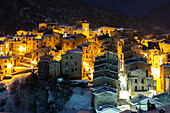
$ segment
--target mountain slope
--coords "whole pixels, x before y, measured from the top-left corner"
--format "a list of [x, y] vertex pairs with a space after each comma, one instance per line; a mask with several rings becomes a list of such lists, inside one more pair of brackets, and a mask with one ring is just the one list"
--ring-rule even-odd
[[37, 26], [37, 24], [46, 18], [50, 17], [51, 18], [57, 19], [60, 24], [64, 24], [71, 25], [77, 20], [86, 19], [90, 22], [93, 28], [96, 27], [104, 25], [118, 27], [122, 27], [138, 29], [143, 31], [150, 32], [164, 31], [164, 29], [160, 28], [157, 26], [144, 22], [140, 20], [136, 19], [120, 14], [108, 10], [83, 3], [76, 0], [1, 0], [0, 9], [0, 30], [1, 32], [10, 33], [14, 33], [17, 29], [31, 30], [32, 28]]
[[159, 26], [165, 27], [169, 29], [170, 29], [170, 2], [167, 3], [159, 7], [153, 9], [142, 17], [142, 19], [148, 21], [148, 22], [152, 22], [154, 24], [161, 25]]

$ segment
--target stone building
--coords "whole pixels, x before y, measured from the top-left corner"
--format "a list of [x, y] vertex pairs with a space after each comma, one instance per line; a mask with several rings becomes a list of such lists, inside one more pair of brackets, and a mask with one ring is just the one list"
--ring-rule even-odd
[[165, 91], [169, 93], [170, 91], [170, 78], [169, 80], [170, 76], [170, 65], [168, 62], [167, 64], [163, 64], [159, 67], [161, 67], [160, 73], [161, 87], [162, 91], [164, 92]]
[[56, 44], [57, 46], [60, 42], [60, 38], [61, 34], [52, 32], [48, 33], [43, 34], [42, 39], [42, 46], [46, 48], [52, 49], [56, 49]]
[[81, 80], [82, 76], [82, 64], [83, 66], [82, 61], [82, 54], [76, 53], [67, 53], [62, 55], [61, 66], [62, 74], [71, 79], [76, 79]]
[[120, 113], [121, 111], [121, 110], [117, 108], [113, 105], [101, 105], [103, 106], [98, 106], [100, 107], [96, 108], [96, 113]]
[[41, 48], [34, 50], [32, 56], [33, 60], [35, 63], [36, 65], [40, 60], [40, 56], [47, 55], [49, 54], [49, 50], [46, 48]]
[[144, 95], [140, 94], [136, 95], [136, 96], [132, 98], [131, 97], [127, 100], [128, 104], [129, 102], [130, 110], [137, 111], [139, 110], [137, 109], [146, 110], [144, 111], [148, 110], [148, 106], [147, 105], [148, 101], [150, 98]]
[[93, 102], [93, 107], [96, 109], [101, 106], [104, 105], [112, 105], [117, 106], [118, 96], [117, 89], [106, 86], [96, 86], [98, 87], [94, 87], [92, 90], [92, 96], [93, 94], [92, 98]]
[[154, 94], [153, 91], [156, 91], [156, 84], [153, 79], [153, 77], [148, 76], [148, 72], [147, 70], [139, 69], [136, 69], [128, 71], [127, 89], [131, 97], [132, 95], [132, 97], [138, 95], [138, 94], [142, 94], [146, 96], [152, 96]]
[[170, 40], [168, 39], [166, 40], [165, 40], [159, 43], [160, 49], [162, 52], [166, 53], [170, 53]]
[[103, 52], [103, 55], [97, 56], [95, 57], [94, 66], [94, 78], [100, 77], [101, 76], [105, 76], [110, 77], [116, 79], [118, 79], [118, 72], [117, 59], [117, 55], [112, 53], [113, 52], [105, 51], [107, 52]]
[[52, 60], [51, 62], [50, 60], [49, 67], [49, 75], [53, 78], [59, 77], [60, 75], [60, 62], [58, 61]]
[[38, 77], [44, 79], [48, 78], [49, 76], [49, 62], [51, 61], [45, 60], [38, 62]]
[[87, 42], [89, 43], [84, 43], [80, 45], [77, 46], [77, 48], [81, 48], [80, 49], [85, 52], [84, 53], [83, 57], [84, 61], [82, 62], [86, 62], [89, 66], [90, 64], [90, 67], [93, 67], [93, 61], [95, 61], [95, 57], [100, 53], [100, 47], [97, 43], [93, 42]]
[[92, 90], [93, 94], [93, 99], [92, 97], [94, 107], [96, 110], [97, 113], [98, 109], [104, 105], [112, 105], [117, 106], [119, 97], [120, 83], [120, 81], [118, 79], [118, 74], [117, 59], [117, 55], [112, 53], [112, 52], [107, 51], [102, 53], [101, 52], [100, 56], [96, 56], [95, 58], [94, 65], [94, 75], [93, 84], [94, 90]]
[[0, 56], [0, 71], [2, 75], [10, 75], [14, 70], [13, 71], [14, 65], [14, 57], [12, 56]]
[[60, 66], [60, 62], [58, 61], [53, 60], [49, 59], [43, 59], [45, 60], [40, 60], [42, 61], [38, 62], [38, 73], [41, 79], [42, 78], [46, 78], [51, 77], [52, 78], [56, 78], [60, 76], [60, 68], [61, 70]]
[[50, 55], [42, 55], [44, 56], [40, 56], [40, 61], [46, 60], [51, 61], [53, 60], [54, 56]]
[[70, 35], [66, 37], [63, 37], [59, 40], [61, 40], [61, 44], [60, 42], [63, 51], [68, 51], [69, 50], [76, 49], [78, 45], [85, 43], [87, 43], [87, 39], [85, 35], [81, 34], [73, 34], [75, 35]]

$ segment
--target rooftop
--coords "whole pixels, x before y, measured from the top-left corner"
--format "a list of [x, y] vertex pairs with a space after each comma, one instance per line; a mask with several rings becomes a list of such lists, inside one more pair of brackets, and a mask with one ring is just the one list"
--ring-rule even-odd
[[140, 94], [136, 95], [136, 96], [132, 98], [127, 100], [127, 102], [128, 102], [133, 105], [135, 105], [142, 101], [147, 100], [145, 99], [149, 99], [150, 98], [141, 94]]
[[0, 59], [9, 59], [13, 56], [0, 56]]

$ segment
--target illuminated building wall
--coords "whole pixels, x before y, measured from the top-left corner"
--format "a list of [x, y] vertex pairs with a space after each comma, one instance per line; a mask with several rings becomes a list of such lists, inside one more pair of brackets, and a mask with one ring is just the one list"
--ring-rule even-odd
[[159, 43], [160, 49], [162, 52], [166, 53], [170, 53], [170, 41], [168, 42], [163, 42], [165, 41]]
[[39, 23], [39, 30], [42, 31], [47, 30], [47, 23]]
[[33, 40], [35, 36], [36, 38], [36, 35], [30, 35], [26, 37], [26, 41], [27, 45], [26, 50], [28, 52], [30, 52], [34, 50], [33, 45]]
[[33, 54], [32, 59], [33, 57], [33, 61], [35, 61], [35, 67], [37, 65], [40, 60], [40, 56], [47, 55], [49, 54], [49, 50], [45, 48], [41, 48], [34, 50], [32, 56]]
[[14, 62], [14, 58], [11, 56], [0, 56], [0, 72], [3, 72], [3, 75], [7, 75], [11, 74], [12, 71], [13, 73]]
[[98, 35], [104, 35], [109, 34], [107, 35], [111, 36], [111, 33], [116, 30], [119, 28], [117, 28], [105, 26], [102, 27], [98, 28]]
[[88, 65], [93, 66], [94, 66], [93, 63], [94, 60], [95, 62], [95, 58], [100, 52], [100, 48], [98, 44], [94, 42], [87, 42], [89, 43], [85, 43], [80, 45], [79, 44], [77, 48], [80, 48], [83, 52], [84, 50], [84, 56], [83, 54], [84, 63], [85, 61]]
[[42, 39], [33, 39], [33, 49], [35, 50], [39, 48], [42, 48]]
[[[170, 78], [170, 65], [168, 62], [167, 64], [163, 64], [161, 65], [160, 76], [160, 80], [161, 86], [160, 91], [165, 92], [163, 91], [167, 91], [169, 94], [170, 91], [168, 78]], [[167, 77], [167, 81], [166, 79]]]
[[156, 39], [148, 38], [142, 38], [141, 43], [142, 44], [148, 47], [148, 42], [150, 42]]
[[[59, 32], [62, 34], [66, 33], [67, 34], [74, 34], [73, 31], [76, 27], [77, 26], [67, 26], [61, 25], [55, 29], [55, 33], [56, 32], [60, 33]], [[63, 31], [63, 32], [62, 33], [62, 31]]]
[[17, 35], [25, 35], [29, 34], [29, 31], [19, 30], [17, 31]]
[[46, 34], [42, 36], [43, 38], [42, 43], [44, 46], [44, 47], [52, 49], [55, 49], [55, 46], [59, 44], [60, 42], [60, 34], [56, 33], [51, 33], [53, 34]]
[[80, 45], [79, 44], [77, 48], [78, 48], [83, 51], [84, 51], [83, 58], [83, 75], [84, 79], [89, 79], [91, 82], [93, 79], [93, 74], [92, 74], [94, 70], [94, 66], [93, 61], [95, 61], [95, 57], [100, 53], [100, 48], [98, 44], [94, 42], [88, 42], [90, 43], [85, 43]]
[[5, 46], [2, 42], [2, 44], [0, 44], [0, 56], [5, 56]]
[[76, 49], [78, 45], [82, 44], [87, 42], [87, 39], [85, 35], [79, 34], [73, 34], [75, 35], [71, 35], [68, 37], [62, 37], [61, 40], [61, 44], [60, 42], [62, 49], [62, 51], [66, 51], [74, 49]]

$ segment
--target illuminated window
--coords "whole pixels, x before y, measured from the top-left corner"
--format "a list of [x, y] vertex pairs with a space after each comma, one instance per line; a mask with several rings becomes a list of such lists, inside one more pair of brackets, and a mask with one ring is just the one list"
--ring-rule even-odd
[[135, 79], [135, 83], [137, 83], [137, 79]]
[[8, 48], [8, 45], [6, 43], [6, 48]]
[[2, 46], [0, 50], [2, 51]]

